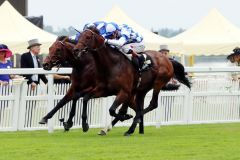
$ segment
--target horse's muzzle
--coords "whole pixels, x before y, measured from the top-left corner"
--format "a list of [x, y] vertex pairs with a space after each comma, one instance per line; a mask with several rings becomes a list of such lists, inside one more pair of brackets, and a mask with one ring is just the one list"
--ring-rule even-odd
[[52, 65], [49, 63], [43, 63], [43, 69], [46, 70], [51, 70], [52, 69]]

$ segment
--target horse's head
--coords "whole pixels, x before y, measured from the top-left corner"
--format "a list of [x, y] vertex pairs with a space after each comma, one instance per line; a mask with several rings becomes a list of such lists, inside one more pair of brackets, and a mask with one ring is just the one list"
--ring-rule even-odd
[[82, 54], [92, 51], [97, 51], [106, 45], [104, 43], [104, 38], [100, 35], [98, 30], [94, 27], [90, 27], [92, 28], [86, 29], [82, 32], [77, 44], [77, 46], [76, 44], [73, 50], [73, 53], [79, 57], [81, 57]]
[[44, 59], [43, 68], [46, 70], [50, 70], [55, 66], [59, 66], [65, 63], [67, 58], [67, 57], [71, 56], [69, 55], [69, 51], [71, 52], [73, 48], [73, 45], [70, 45], [68, 42], [67, 44], [68, 38], [69, 37], [63, 36], [59, 37], [58, 37], [56, 41], [53, 43], [49, 49], [49, 53], [45, 60]]

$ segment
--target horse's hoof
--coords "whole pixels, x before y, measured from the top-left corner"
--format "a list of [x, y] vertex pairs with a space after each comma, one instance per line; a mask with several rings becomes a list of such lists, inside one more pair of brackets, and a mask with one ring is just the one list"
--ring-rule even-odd
[[145, 132], [140, 132], [138, 133], [143, 135], [144, 133]]
[[83, 132], [87, 132], [89, 129], [89, 125], [86, 123], [82, 124], [82, 126]]
[[73, 126], [73, 122], [63, 122], [64, 129], [65, 131], [69, 131], [72, 126]]
[[98, 132], [98, 135], [104, 136], [108, 134], [102, 129], [102, 130], [99, 131], [101, 132]]
[[39, 122], [39, 124], [47, 124], [47, 120], [48, 121], [46, 118], [42, 118]]
[[125, 131], [124, 136], [128, 137], [132, 135], [131, 134], [127, 132], [126, 133]]

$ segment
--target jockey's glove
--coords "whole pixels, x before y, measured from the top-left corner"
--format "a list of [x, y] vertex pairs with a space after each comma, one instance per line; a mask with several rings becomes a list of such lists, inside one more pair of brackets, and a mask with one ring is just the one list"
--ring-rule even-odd
[[108, 39], [105, 39], [104, 42], [105, 44], [108, 43]]

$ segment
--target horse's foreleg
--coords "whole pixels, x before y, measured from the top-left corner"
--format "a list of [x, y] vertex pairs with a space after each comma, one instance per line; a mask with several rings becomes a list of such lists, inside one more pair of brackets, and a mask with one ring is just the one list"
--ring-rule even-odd
[[67, 103], [71, 100], [73, 99], [73, 90], [70, 88], [68, 92], [57, 104], [51, 111], [40, 120], [39, 124], [46, 124], [48, 120], [48, 119], [52, 118], [55, 113]]
[[68, 122], [63, 122], [63, 124], [65, 131], [69, 131], [69, 130], [73, 125], [73, 118], [75, 115], [76, 111], [76, 107], [77, 99], [73, 99], [72, 107], [70, 113], [69, 117], [67, 121]]
[[139, 130], [139, 134], [144, 134], [144, 115], [141, 115], [140, 117]]
[[[127, 120], [133, 117], [132, 116], [132, 115], [127, 114], [128, 106], [127, 102], [126, 104], [125, 102], [120, 109], [118, 114], [124, 118], [123, 120], [122, 118], [122, 121]], [[106, 135], [108, 131], [109, 133], [111, 130], [118, 121], [120, 121], [120, 119], [115, 117], [113, 121], [105, 128], [100, 130], [101, 131], [97, 134], [100, 135]]]
[[88, 102], [91, 98], [92, 97], [91, 94], [88, 94], [84, 96], [83, 100], [83, 104], [82, 119], [82, 126], [83, 132], [87, 132], [89, 128], [89, 126], [87, 122], [87, 104]]
[[119, 120], [118, 118], [114, 118], [114, 120], [110, 123], [112, 124], [109, 124], [106, 128], [102, 129], [98, 132], [98, 135], [102, 135], [102, 136], [107, 134], [107, 132], [110, 132], [112, 128]]
[[116, 97], [116, 98], [113, 103], [109, 110], [110, 115], [114, 117], [119, 118], [120, 120], [124, 118], [120, 115], [118, 114], [116, 114], [116, 110], [118, 107], [120, 105], [128, 100], [129, 96], [129, 94], [125, 93], [127, 92], [121, 91], [120, 92]]

